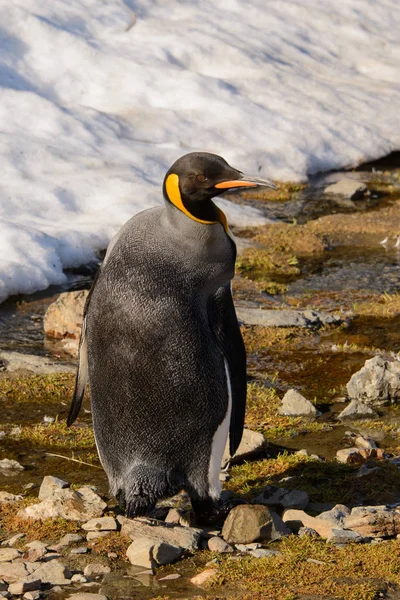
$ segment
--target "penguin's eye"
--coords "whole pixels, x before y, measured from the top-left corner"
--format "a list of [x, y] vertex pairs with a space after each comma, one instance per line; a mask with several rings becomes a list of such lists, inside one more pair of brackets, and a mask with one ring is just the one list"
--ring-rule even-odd
[[196, 180], [201, 183], [202, 183], [206, 181], [207, 181], [207, 177], [203, 174], [200, 174], [196, 176]]

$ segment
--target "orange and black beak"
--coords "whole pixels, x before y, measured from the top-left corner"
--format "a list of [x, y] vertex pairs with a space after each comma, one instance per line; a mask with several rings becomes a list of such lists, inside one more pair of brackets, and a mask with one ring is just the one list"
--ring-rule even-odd
[[274, 189], [277, 189], [276, 185], [270, 180], [257, 177], [249, 177], [243, 174], [240, 174], [240, 178], [231, 180], [222, 181], [214, 185], [215, 188], [223, 190], [233, 189], [243, 187], [266, 187]]

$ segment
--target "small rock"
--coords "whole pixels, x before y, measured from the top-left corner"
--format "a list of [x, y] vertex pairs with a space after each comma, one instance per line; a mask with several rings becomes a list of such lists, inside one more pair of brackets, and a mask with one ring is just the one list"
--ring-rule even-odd
[[86, 536], [86, 540], [89, 541], [103, 537], [107, 537], [108, 536], [113, 532], [109, 531], [89, 531], [87, 535]]
[[96, 577], [104, 575], [111, 572], [111, 571], [110, 567], [101, 563], [89, 563], [85, 568], [83, 572], [84, 576], [87, 577]]
[[43, 500], [54, 495], [54, 491], [55, 492], [61, 489], [69, 488], [69, 484], [61, 479], [53, 476], [45, 476], [43, 479], [40, 487], [38, 496], [40, 500]]
[[181, 556], [183, 552], [183, 548], [162, 542], [157, 542], [154, 546], [152, 551], [152, 555], [157, 565], [165, 565], [170, 564], [178, 560]]
[[285, 524], [295, 533], [299, 531], [301, 527], [307, 527], [315, 530], [319, 535], [325, 539], [329, 536], [333, 527], [331, 523], [325, 519], [321, 519], [317, 517], [313, 517], [301, 510], [288, 509], [283, 514], [282, 518]]
[[72, 548], [70, 554], [77, 555], [81, 554], [85, 554], [89, 553], [90, 549], [86, 546], [81, 546], [83, 547]]
[[243, 552], [248, 552], [261, 548], [261, 544], [257, 543], [251, 543], [249, 544], [236, 544], [235, 546], [238, 551]]
[[17, 558], [21, 555], [20, 551], [14, 548], [0, 548], [0, 563], [11, 561]]
[[84, 538], [81, 535], [73, 533], [69, 533], [71, 534], [65, 534], [57, 543], [53, 545], [48, 547], [49, 550], [57, 552], [62, 549], [74, 543], [82, 542]]
[[31, 505], [19, 511], [18, 516], [25, 518], [31, 518], [37, 520], [44, 520], [48, 518], [56, 518], [60, 517], [68, 520], [83, 521], [100, 516], [106, 507], [106, 503], [89, 487], [85, 486], [76, 491], [71, 489], [58, 489], [54, 491], [52, 496], [46, 498], [39, 504]]
[[195, 576], [190, 579], [190, 582], [195, 585], [200, 586], [213, 577], [217, 574], [217, 570], [212, 568], [204, 571]]
[[107, 558], [114, 559], [118, 558], [118, 554], [115, 552], [108, 552], [107, 556], [109, 557]]
[[307, 536], [310, 537], [315, 538], [320, 537], [317, 531], [316, 530], [309, 527], [300, 527], [299, 531], [298, 529], [298, 534], [300, 538], [307, 537]]
[[22, 558], [27, 561], [33, 563], [38, 561], [43, 558], [47, 551], [46, 547], [34, 547], [25, 552], [24, 553]]
[[300, 490], [289, 490], [272, 485], [267, 485], [262, 491], [254, 500], [254, 504], [260, 504], [268, 506], [274, 506], [282, 508], [296, 508], [303, 509], [307, 507], [309, 500], [307, 493]]
[[191, 527], [183, 527], [171, 524], [158, 523], [156, 526], [136, 519], [132, 520], [118, 515], [117, 520], [122, 526], [121, 531], [121, 535], [125, 535], [134, 540], [140, 537], [146, 537], [157, 541], [164, 542], [189, 550], [195, 550], [199, 547], [200, 535], [199, 530]]
[[356, 543], [360, 543], [364, 541], [362, 536], [358, 533], [354, 531], [348, 530], [343, 529], [333, 528], [330, 534], [327, 539], [327, 543], [339, 544]]
[[11, 459], [6, 459], [0, 460], [0, 471], [2, 471], [6, 473], [8, 471], [12, 472], [12, 471], [16, 472], [24, 470], [24, 468], [18, 461]]
[[9, 504], [20, 501], [23, 497], [20, 495], [15, 495], [1, 490], [0, 495], [0, 504]]
[[26, 578], [27, 579], [10, 584], [8, 590], [12, 595], [21, 595], [27, 592], [35, 590], [39, 590], [41, 586], [41, 580], [36, 578], [32, 579]]
[[20, 427], [16, 426], [17, 427], [12, 428], [10, 432], [10, 435], [13, 436], [18, 436], [22, 433], [22, 429]]
[[233, 552], [233, 548], [226, 542], [221, 538], [216, 536], [212, 537], [208, 540], [208, 547], [210, 551], [220, 553], [229, 553]]
[[50, 416], [44, 415], [43, 418], [43, 422], [49, 424], [53, 423], [55, 422], [55, 418]]
[[340, 195], [352, 200], [362, 198], [367, 190], [367, 186], [362, 182], [353, 179], [347, 178], [339, 181], [326, 187], [323, 193], [330, 195]]
[[63, 564], [57, 560], [53, 560], [48, 563], [41, 563], [39, 567], [31, 574], [32, 579], [40, 579], [44, 584], [59, 585], [69, 585], [71, 582], [71, 574], [67, 567]]
[[260, 325], [266, 327], [289, 327], [314, 328], [329, 324], [340, 324], [343, 319], [339, 316], [319, 311], [307, 310], [303, 311], [297, 310], [282, 310], [270, 309], [250, 308], [241, 306], [237, 306], [236, 311], [239, 321], [249, 325]]
[[20, 540], [25, 537], [25, 534], [23, 533], [18, 533], [20, 534], [16, 534], [7, 540], [3, 541], [1, 544], [1, 546], [12, 547]]
[[35, 591], [30, 591], [25, 593], [23, 597], [24, 599], [25, 600], [39, 600], [39, 599], [41, 595], [39, 590], [33, 590]]
[[353, 399], [348, 405], [345, 409], [344, 409], [338, 414], [337, 418], [341, 420], [348, 419], [354, 419], [374, 418], [378, 416], [376, 412], [368, 406], [359, 400]]
[[152, 569], [154, 564], [163, 565], [172, 563], [179, 559], [182, 554], [183, 549], [179, 547], [149, 538], [142, 538], [135, 539], [127, 549], [126, 554], [131, 564], [145, 568]]
[[333, 525], [342, 528], [344, 527], [344, 524], [351, 511], [348, 507], [344, 505], [339, 504], [334, 506], [335, 507], [328, 511], [325, 511], [318, 515], [318, 519], [324, 519], [328, 521]]
[[337, 461], [341, 463], [347, 464], [351, 464], [363, 462], [364, 459], [359, 449], [355, 448], [344, 448], [346, 449], [341, 449], [337, 451], [336, 456]]
[[376, 449], [377, 447], [375, 440], [371, 437], [369, 436], [357, 435], [354, 441], [356, 447], [362, 449]]
[[25, 354], [17, 352], [6, 352], [2, 351], [0, 355], [0, 360], [5, 363], [6, 371], [10, 372], [22, 370], [27, 370], [37, 374], [66, 373], [75, 371], [74, 365], [64, 365], [47, 357], [35, 355]]
[[357, 372], [353, 374], [347, 385], [347, 391], [350, 398], [355, 398], [362, 401], [367, 404], [372, 404], [376, 405], [388, 403], [393, 403], [400, 400], [400, 361], [396, 360], [387, 360], [378, 355], [366, 361], [363, 367]]
[[248, 553], [255, 558], [261, 558], [278, 556], [282, 554], [281, 552], [267, 549], [255, 549], [257, 550], [252, 550]]
[[112, 517], [103, 517], [101, 518], [92, 519], [82, 525], [82, 529], [89, 531], [116, 531], [118, 528], [117, 520]]
[[400, 531], [400, 511], [390, 509], [385, 506], [362, 506], [353, 508], [350, 514], [345, 521], [345, 528], [358, 532], [363, 538], [391, 537], [397, 535]]
[[298, 392], [292, 389], [291, 388], [284, 396], [281, 402], [281, 405], [278, 410], [279, 414], [290, 416], [304, 416], [310, 418], [315, 418], [317, 415], [317, 410], [315, 406], [308, 400]]
[[168, 581], [175, 580], [181, 578], [181, 575], [178, 573], [173, 573], [158, 579], [158, 581]]
[[83, 318], [83, 309], [88, 295], [88, 291], [84, 290], [80, 291], [67, 292], [60, 294], [56, 301], [49, 305], [44, 317], [43, 324], [46, 336], [61, 339], [66, 338], [79, 339], [81, 332], [81, 326]]
[[30, 572], [26, 567], [25, 563], [20, 562], [18, 563], [5, 562], [0, 564], [0, 578], [9, 583], [13, 583], [28, 576]]
[[222, 536], [226, 542], [236, 544], [244, 544], [256, 541], [279, 539], [282, 535], [286, 535], [290, 533], [281, 521], [279, 517], [263, 505], [240, 505], [233, 508], [225, 521], [222, 531]]
[[83, 575], [79, 573], [77, 573], [72, 576], [71, 581], [74, 583], [85, 583], [88, 581], [87, 578]]
[[84, 592], [80, 592], [72, 595], [67, 598], [67, 600], [109, 600], [109, 599], [106, 595], [102, 594]]
[[234, 456], [231, 458], [229, 451], [229, 439], [227, 442], [222, 461], [223, 466], [230, 462], [230, 464], [236, 464], [242, 461], [250, 459], [260, 455], [268, 445], [268, 443], [265, 437], [262, 433], [250, 430], [245, 428], [243, 431], [242, 439], [238, 448]]
[[165, 519], [165, 523], [170, 523], [179, 524], [182, 514], [182, 512], [175, 508], [171, 508], [168, 513]]

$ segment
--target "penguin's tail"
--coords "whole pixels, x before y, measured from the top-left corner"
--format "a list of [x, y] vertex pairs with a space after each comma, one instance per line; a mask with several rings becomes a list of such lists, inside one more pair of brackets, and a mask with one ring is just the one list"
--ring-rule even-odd
[[67, 425], [68, 427], [72, 425], [78, 416], [82, 403], [88, 381], [88, 364], [87, 351], [86, 328], [86, 319], [83, 320], [79, 351], [79, 364], [76, 377], [74, 392], [67, 420]]

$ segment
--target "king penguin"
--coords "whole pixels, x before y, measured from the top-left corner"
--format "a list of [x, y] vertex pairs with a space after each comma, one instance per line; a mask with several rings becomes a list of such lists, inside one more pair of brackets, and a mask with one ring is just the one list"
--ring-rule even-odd
[[275, 187], [271, 181], [244, 175], [215, 154], [192, 152], [178, 159], [167, 172], [163, 185], [165, 205], [140, 212], [128, 221], [110, 243], [106, 256], [88, 296], [84, 312], [75, 390], [67, 421], [69, 427], [78, 416], [87, 383], [90, 387], [93, 425], [98, 454], [109, 481], [110, 490], [128, 517], [141, 516], [154, 507], [158, 500], [184, 489], [189, 493], [197, 523], [210, 523], [218, 512], [221, 489], [219, 475], [228, 433], [230, 455], [234, 454], [240, 443], [243, 431], [246, 397], [246, 354], [231, 295], [231, 281], [234, 275], [236, 247], [224, 213], [213, 203], [213, 198], [230, 189], [261, 186]]

